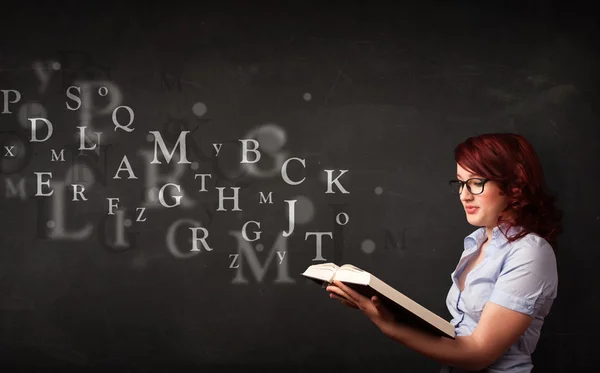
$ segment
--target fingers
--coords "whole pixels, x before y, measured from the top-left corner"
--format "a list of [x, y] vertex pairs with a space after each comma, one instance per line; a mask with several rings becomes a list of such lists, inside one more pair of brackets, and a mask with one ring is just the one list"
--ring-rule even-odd
[[376, 296], [372, 296], [371, 300], [373, 304], [379, 313], [381, 315], [389, 319], [395, 319], [395, 316], [390, 309], [385, 306], [381, 300], [381, 298]]
[[356, 303], [359, 303], [362, 299], [363, 298], [368, 299], [356, 291], [347, 286], [341, 282], [337, 280], [334, 280], [333, 284], [342, 290], [344, 293], [348, 295], [348, 297]]
[[338, 295], [343, 298], [347, 299], [349, 301], [353, 301], [351, 302], [357, 303], [356, 301], [345, 292], [341, 289], [339, 287], [330, 285], [325, 289], [329, 292], [334, 293]]
[[381, 312], [385, 310], [385, 308], [378, 297], [376, 296], [372, 296], [371, 299], [371, 301], [376, 308], [377, 310]]
[[330, 293], [330, 297], [338, 299], [349, 304], [354, 308], [358, 308], [358, 304], [343, 291], [337, 287], [335, 286], [329, 285], [331, 286], [327, 286], [326, 290]]

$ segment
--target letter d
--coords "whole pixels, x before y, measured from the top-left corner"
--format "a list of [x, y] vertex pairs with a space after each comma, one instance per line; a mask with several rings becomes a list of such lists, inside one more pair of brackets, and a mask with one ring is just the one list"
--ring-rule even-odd
[[[28, 118], [31, 124], [31, 138], [30, 142], [44, 142], [48, 140], [51, 136], [53, 132], [53, 127], [51, 123], [48, 119], [44, 118]], [[45, 138], [43, 139], [38, 139], [36, 135], [37, 133], [37, 121], [39, 120], [43, 121], [46, 124], [48, 128], [48, 132]]]

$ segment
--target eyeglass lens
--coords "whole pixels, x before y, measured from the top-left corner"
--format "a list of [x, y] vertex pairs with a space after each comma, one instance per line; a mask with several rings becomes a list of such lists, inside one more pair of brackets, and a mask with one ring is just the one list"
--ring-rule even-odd
[[[469, 179], [468, 182], [468, 188], [472, 194], [477, 194], [482, 193], [484, 184], [481, 180], [475, 179]], [[464, 186], [464, 182], [456, 180], [450, 182], [451, 191], [456, 194], [460, 194]]]

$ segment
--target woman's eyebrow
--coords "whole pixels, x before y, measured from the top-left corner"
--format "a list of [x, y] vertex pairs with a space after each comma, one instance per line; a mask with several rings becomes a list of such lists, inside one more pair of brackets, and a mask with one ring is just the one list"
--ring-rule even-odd
[[[476, 174], [468, 174], [468, 177], [476, 177]], [[458, 174], [456, 176], [458, 177], [462, 177]]]

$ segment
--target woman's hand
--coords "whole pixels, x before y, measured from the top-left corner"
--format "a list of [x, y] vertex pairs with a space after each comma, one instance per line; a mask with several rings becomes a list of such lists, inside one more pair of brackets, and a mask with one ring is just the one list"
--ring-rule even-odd
[[335, 285], [331, 285], [331, 284], [326, 287], [326, 289], [330, 294], [330, 298], [339, 300], [341, 303], [347, 306], [357, 309], [359, 309], [359, 307], [352, 299], [352, 298], [337, 286]]
[[327, 286], [326, 290], [331, 293], [329, 297], [340, 300], [347, 305], [361, 310], [386, 336], [389, 336], [392, 329], [395, 324], [395, 319], [393, 313], [382, 303], [380, 298], [376, 296], [369, 298], [362, 295], [339, 281], [335, 280], [332, 285]]

